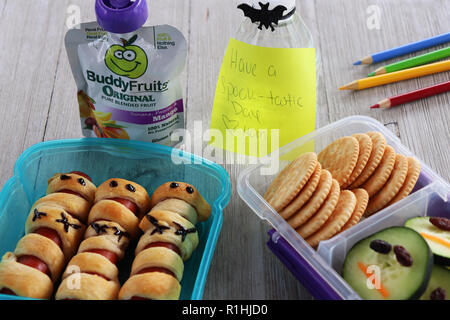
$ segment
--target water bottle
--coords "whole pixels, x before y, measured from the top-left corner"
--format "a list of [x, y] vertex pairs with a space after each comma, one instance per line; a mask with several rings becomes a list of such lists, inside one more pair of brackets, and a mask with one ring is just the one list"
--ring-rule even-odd
[[271, 153], [276, 158], [276, 151], [281, 147], [315, 130], [316, 108], [317, 64], [319, 60], [311, 33], [298, 13], [295, 0], [242, 0], [238, 7], [246, 17], [230, 41], [227, 48], [219, 75], [211, 120], [211, 128], [219, 130], [223, 135], [234, 134], [241, 143], [230, 147], [226, 146], [227, 150], [243, 155], [260, 158]]

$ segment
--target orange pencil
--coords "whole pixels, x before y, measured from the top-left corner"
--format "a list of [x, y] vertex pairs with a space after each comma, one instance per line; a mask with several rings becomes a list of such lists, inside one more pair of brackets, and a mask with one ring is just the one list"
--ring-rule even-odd
[[445, 61], [431, 64], [409, 69], [391, 73], [366, 78], [354, 81], [340, 88], [340, 90], [360, 90], [373, 87], [415, 78], [428, 75], [442, 72], [450, 70], [450, 59]]

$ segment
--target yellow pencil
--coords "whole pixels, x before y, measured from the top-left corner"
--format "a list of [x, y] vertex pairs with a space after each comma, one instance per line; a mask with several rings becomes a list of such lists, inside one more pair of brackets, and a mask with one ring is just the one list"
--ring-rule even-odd
[[354, 81], [340, 88], [340, 90], [360, 90], [364, 89], [383, 85], [419, 77], [442, 72], [450, 70], [450, 60], [444, 61], [422, 66], [400, 71], [376, 76], [362, 79]]

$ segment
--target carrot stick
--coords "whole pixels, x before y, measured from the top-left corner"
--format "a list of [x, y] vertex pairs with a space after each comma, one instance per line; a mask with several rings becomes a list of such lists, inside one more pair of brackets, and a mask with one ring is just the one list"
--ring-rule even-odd
[[443, 245], [449, 247], [450, 249], [450, 242], [444, 239], [438, 237], [434, 235], [432, 235], [422, 232], [420, 232], [420, 235], [425, 238]]
[[[364, 263], [360, 262], [358, 262], [358, 266], [366, 276], [368, 278], [369, 278], [373, 275], [367, 271], [368, 268]], [[377, 288], [377, 289], [384, 298], [388, 298], [389, 297], [389, 293], [386, 289], [381, 283], [379, 288]], [[375, 284], [373, 280], [372, 283], [375, 287]]]

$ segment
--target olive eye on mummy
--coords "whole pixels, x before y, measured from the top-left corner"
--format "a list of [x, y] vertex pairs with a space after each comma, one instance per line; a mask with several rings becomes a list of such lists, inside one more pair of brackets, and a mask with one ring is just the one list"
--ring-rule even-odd
[[194, 192], [194, 191], [193, 187], [189, 186], [186, 188], [186, 190], [189, 194], [193, 194]]
[[174, 189], [175, 188], [179, 187], [179, 184], [175, 182], [173, 182], [170, 184], [170, 188]]
[[111, 186], [109, 187], [113, 187], [113, 188], [118, 186], [118, 185], [117, 181], [113, 180], [112, 180], [109, 185]]
[[[65, 174], [62, 174], [60, 177], [60, 178], [62, 181], [66, 180], [70, 180], [71, 178], [72, 177]], [[86, 186], [86, 183], [84, 179], [82, 178], [78, 178], [77, 180], [80, 185], [85, 186]]]
[[85, 186], [86, 186], [86, 183], [84, 179], [82, 178], [78, 178], [77, 180], [80, 185]]
[[131, 192], [135, 192], [136, 190], [134, 186], [130, 184], [128, 184], [125, 186], [127, 190]]

